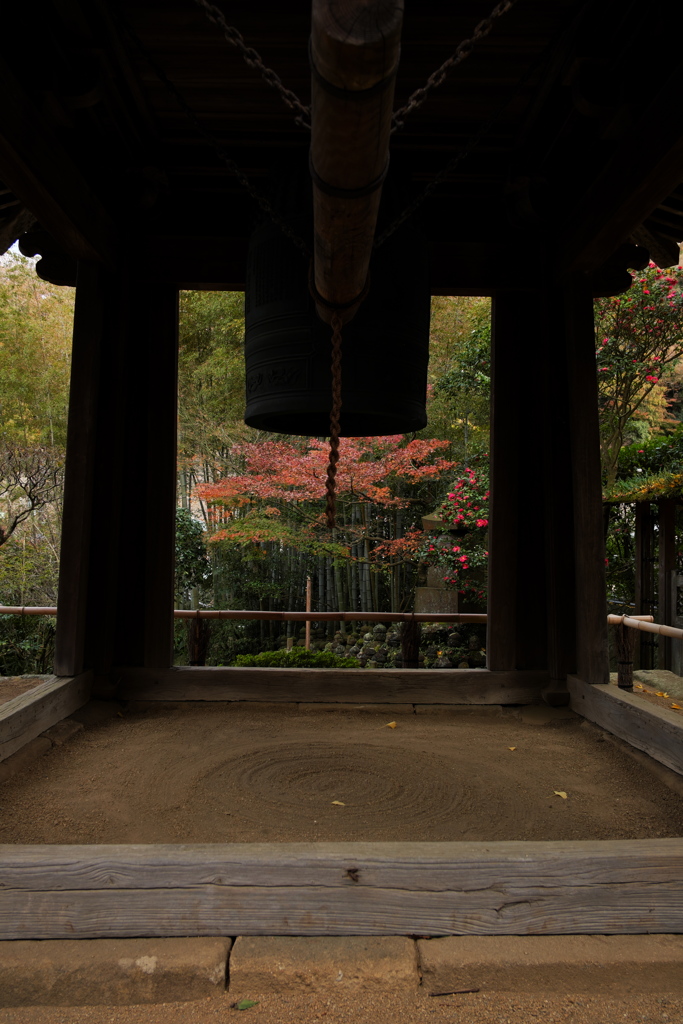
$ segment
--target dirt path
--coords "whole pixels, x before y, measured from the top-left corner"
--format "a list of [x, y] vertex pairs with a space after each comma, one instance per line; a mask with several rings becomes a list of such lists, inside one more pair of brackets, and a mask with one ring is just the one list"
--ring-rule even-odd
[[63, 747], [56, 748], [0, 788], [0, 843], [152, 843], [280, 841], [531, 840], [650, 838], [683, 835], [683, 801], [572, 713], [540, 707], [517, 709], [477, 708], [414, 714], [409, 706], [392, 710], [342, 711], [304, 710], [296, 705], [200, 703], [132, 705], [108, 721], [87, 728]]
[[343, 997], [338, 995], [260, 996], [254, 993], [258, 1005], [242, 1012], [231, 1008], [233, 998], [229, 996], [193, 1002], [146, 1006], [0, 1009], [0, 1024], [228, 1024], [233, 1021], [237, 1024], [335, 1024], [480, 1024], [683, 1024], [683, 999], [665, 994], [643, 996], [633, 995], [620, 999], [592, 993], [580, 993], [570, 996], [546, 996], [498, 993], [465, 995], [436, 999], [421, 995]]

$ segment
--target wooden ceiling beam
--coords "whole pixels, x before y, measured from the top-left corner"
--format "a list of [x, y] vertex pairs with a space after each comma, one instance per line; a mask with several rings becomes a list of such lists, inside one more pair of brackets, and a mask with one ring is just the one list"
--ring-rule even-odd
[[680, 67], [666, 87], [655, 95], [634, 129], [630, 132], [575, 208], [576, 216], [558, 239], [557, 255], [566, 269], [590, 272], [601, 266], [621, 242], [625, 241], [638, 226], [642, 224], [673, 191], [683, 178], [683, 132], [680, 120], [680, 102], [676, 85], [681, 73]]
[[0, 58], [0, 176], [66, 252], [77, 258], [113, 264], [116, 256], [117, 236], [114, 222], [60, 142], [54, 129], [25, 92], [6, 63]]

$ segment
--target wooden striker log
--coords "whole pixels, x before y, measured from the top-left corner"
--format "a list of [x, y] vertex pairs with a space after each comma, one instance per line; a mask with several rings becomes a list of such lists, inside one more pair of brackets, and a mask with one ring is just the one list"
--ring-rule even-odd
[[314, 220], [314, 280], [319, 316], [329, 324], [335, 306], [345, 322], [355, 314], [366, 287], [382, 185], [388, 165], [395, 76], [399, 58], [403, 0], [313, 0], [311, 51], [312, 79], [312, 125], [310, 163], [313, 182]]

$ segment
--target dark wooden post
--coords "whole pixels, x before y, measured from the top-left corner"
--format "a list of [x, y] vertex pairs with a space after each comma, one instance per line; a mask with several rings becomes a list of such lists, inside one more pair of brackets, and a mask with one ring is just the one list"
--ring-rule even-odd
[[538, 471], [542, 476], [543, 416], [540, 407], [540, 391], [535, 375], [540, 338], [539, 313], [534, 292], [501, 290], [495, 295], [493, 304], [491, 438], [491, 504], [487, 653], [490, 670], [530, 669], [543, 668], [547, 666], [546, 627], [545, 555], [543, 540], [543, 511], [534, 503], [533, 495], [539, 492], [539, 480], [532, 477]]
[[581, 277], [557, 284], [550, 281], [529, 292], [499, 290], [494, 299], [492, 355], [492, 439], [491, 550], [489, 570], [489, 668], [502, 670], [546, 667], [551, 677], [546, 699], [552, 703], [566, 700], [566, 675], [577, 670], [586, 681], [604, 682], [608, 679], [606, 614], [596, 379], [591, 294]]
[[604, 525], [602, 499], [597, 382], [592, 295], [582, 275], [575, 275], [566, 282], [564, 319], [567, 345], [567, 377], [569, 388], [569, 417], [572, 464], [574, 530], [574, 568], [576, 584], [576, 672], [584, 682], [602, 684], [609, 683], [608, 642], [607, 638]]
[[73, 331], [71, 385], [67, 443], [68, 456], [66, 461], [57, 624], [55, 646], [54, 672], [58, 675], [76, 675], [84, 669], [91, 533], [96, 514], [93, 503], [93, 487], [96, 452], [96, 425], [100, 378], [100, 357], [103, 341], [104, 298], [101, 266], [81, 262], [79, 266]]
[[[676, 539], [675, 535], [676, 501], [672, 498], [658, 500], [658, 590], [656, 621], [662, 624], [674, 625], [675, 609], [672, 608], [672, 595], [671, 578], [676, 566]], [[671, 638], [660, 636], [658, 646], [658, 668], [671, 670], [672, 666], [672, 647]]]
[[565, 294], [560, 286], [552, 284], [539, 299], [542, 311], [542, 351], [539, 355], [539, 382], [543, 403], [544, 476], [542, 493], [545, 522], [546, 584], [549, 685], [544, 695], [547, 702], [553, 704], [569, 703], [566, 684], [567, 674], [576, 670], [576, 631], [575, 614], [576, 592], [573, 509], [574, 488], [571, 429], [571, 407], [574, 400], [568, 380]]
[[64, 511], [63, 541], [55, 667], [60, 675], [93, 668], [101, 692], [106, 691], [108, 676], [114, 666], [144, 666], [154, 669], [169, 667], [172, 659], [176, 444], [177, 289], [170, 285], [148, 283], [143, 272], [134, 280], [132, 273], [111, 274], [95, 266], [82, 265], [78, 279]]
[[142, 274], [139, 279], [127, 282], [127, 301], [125, 332], [126, 365], [121, 383], [126, 412], [124, 440], [125, 478], [121, 495], [121, 549], [119, 559], [115, 665], [142, 665], [151, 669], [168, 668], [172, 662], [177, 410], [177, 335], [178, 301], [177, 289], [171, 285], [147, 283]]

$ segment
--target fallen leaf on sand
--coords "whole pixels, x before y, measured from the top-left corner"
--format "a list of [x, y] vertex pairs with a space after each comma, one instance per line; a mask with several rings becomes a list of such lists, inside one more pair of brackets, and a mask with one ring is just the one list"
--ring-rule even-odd
[[641, 685], [636, 683], [634, 686], [635, 689], [643, 690], [645, 688]]
[[337, 806], [346, 806], [344, 802], [336, 800], [335, 800], [331, 802], [331, 804]]
[[556, 795], [560, 797], [565, 800], [567, 799], [567, 793], [563, 791], [554, 791], [554, 795]]
[[660, 697], [662, 697], [669, 698], [669, 694], [663, 691], [656, 691], [656, 695]]
[[516, 746], [512, 746], [508, 748], [511, 751], [515, 751], [517, 749]]
[[683, 710], [683, 708], [679, 705], [675, 703], [673, 703], [669, 706], [673, 709], [678, 710]]
[[247, 999], [243, 999], [239, 1001], [232, 1004], [233, 1007], [238, 1010], [245, 1010], [257, 1005], [258, 1005], [258, 1001]]
[[385, 727], [392, 728], [390, 729], [395, 729], [397, 724], [395, 721], [391, 721], [393, 722], [387, 723]]

